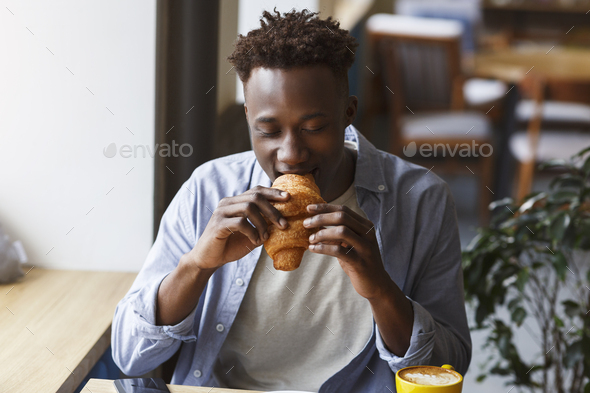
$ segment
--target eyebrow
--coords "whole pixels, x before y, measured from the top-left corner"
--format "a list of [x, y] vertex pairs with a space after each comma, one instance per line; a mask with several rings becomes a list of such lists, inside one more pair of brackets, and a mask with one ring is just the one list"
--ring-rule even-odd
[[[304, 115], [300, 117], [300, 120], [308, 120], [319, 117], [328, 117], [326, 116], [328, 115], [323, 112], [315, 112], [313, 113]], [[259, 123], [272, 123], [277, 121], [277, 119], [273, 117], [258, 117], [255, 121]]]

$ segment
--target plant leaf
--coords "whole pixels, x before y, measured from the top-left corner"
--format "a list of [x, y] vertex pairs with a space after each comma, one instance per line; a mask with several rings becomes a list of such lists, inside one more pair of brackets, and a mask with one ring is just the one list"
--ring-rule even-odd
[[564, 204], [576, 202], [578, 201], [578, 193], [571, 191], [565, 190], [561, 190], [557, 191], [548, 196], [548, 202], [555, 204]]
[[572, 368], [579, 362], [583, 362], [584, 358], [583, 349], [581, 340], [574, 342], [571, 345], [567, 346], [566, 353], [565, 351], [563, 362], [567, 368]]
[[[541, 163], [538, 168], [542, 170], [546, 169], [558, 167], [568, 167], [569, 165], [567, 161], [563, 159], [552, 159]], [[581, 153], [576, 153], [579, 155], [583, 152], [579, 152]]]
[[489, 209], [492, 210], [493, 210], [498, 207], [505, 206], [513, 204], [513, 199], [508, 197], [495, 201], [491, 202], [489, 205]]
[[479, 233], [472, 239], [465, 249], [466, 252], [470, 252], [474, 250], [477, 246], [478, 247], [483, 239], [483, 235], [480, 233]]
[[510, 375], [512, 372], [513, 371], [507, 368], [503, 368], [497, 365], [492, 368], [491, 367], [490, 373], [503, 376]]
[[564, 281], [567, 269], [567, 263], [565, 259], [565, 258], [561, 252], [559, 252], [554, 255], [553, 260], [553, 265], [556, 272], [556, 273], [561, 281]]
[[521, 300], [518, 298], [514, 298], [509, 302], [507, 306], [510, 311], [513, 312], [520, 304]]
[[524, 268], [518, 273], [516, 281], [516, 287], [517, 287], [519, 291], [523, 292], [525, 286], [528, 281], [530, 274], [529, 275], [529, 270], [528, 268]]
[[563, 320], [557, 316], [555, 314], [554, 319], [555, 323], [558, 328], [563, 328], [565, 326]]
[[583, 172], [587, 175], [589, 172], [590, 174], [590, 156], [585, 160], [584, 164], [582, 168]]
[[559, 188], [574, 188], [578, 189], [582, 187], [584, 183], [582, 177], [578, 175], [574, 175], [567, 173], [562, 175], [558, 176], [552, 180], [549, 187], [553, 189], [559, 186]]
[[562, 302], [563, 307], [564, 305], [566, 315], [567, 315], [571, 318], [573, 318], [579, 313], [580, 309], [580, 305], [577, 303], [571, 300], [567, 300]]
[[558, 241], [562, 240], [565, 232], [569, 225], [571, 220], [569, 214], [565, 211], [560, 213], [552, 220], [550, 228], [550, 232], [553, 239]]
[[527, 315], [527, 314], [524, 308], [520, 307], [517, 307], [512, 314], [512, 321], [514, 322], [520, 327], [524, 321]]
[[540, 192], [540, 193], [534, 195], [523, 203], [522, 204], [518, 210], [521, 214], [522, 213], [528, 210], [538, 201], [546, 197], [548, 195], [544, 192]]
[[572, 156], [572, 158], [581, 157], [585, 154], [585, 153], [590, 152], [590, 146], [583, 149], [579, 152]]

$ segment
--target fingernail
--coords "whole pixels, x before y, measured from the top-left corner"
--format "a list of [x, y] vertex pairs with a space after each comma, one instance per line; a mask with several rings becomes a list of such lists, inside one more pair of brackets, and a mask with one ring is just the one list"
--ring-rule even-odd
[[279, 222], [281, 226], [281, 227], [286, 228], [288, 224], [287, 220], [285, 218], [281, 218], [279, 221]]
[[304, 226], [309, 226], [311, 223], [311, 219], [308, 218], [304, 220], [303, 223]]
[[313, 241], [315, 239], [316, 235], [314, 234], [313, 233], [310, 237], [310, 241]]
[[286, 197], [288, 195], [287, 192], [283, 191], [280, 193], [282, 197]]
[[317, 211], [318, 206], [314, 204], [310, 205], [308, 205], [309, 210], [315, 211], [316, 209]]

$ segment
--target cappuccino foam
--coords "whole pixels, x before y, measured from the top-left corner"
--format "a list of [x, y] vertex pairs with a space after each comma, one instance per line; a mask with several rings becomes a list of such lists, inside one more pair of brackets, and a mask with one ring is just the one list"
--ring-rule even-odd
[[399, 375], [401, 378], [409, 382], [421, 385], [432, 385], [436, 386], [447, 385], [459, 382], [460, 378], [454, 373], [446, 369], [435, 367], [414, 367], [402, 371]]

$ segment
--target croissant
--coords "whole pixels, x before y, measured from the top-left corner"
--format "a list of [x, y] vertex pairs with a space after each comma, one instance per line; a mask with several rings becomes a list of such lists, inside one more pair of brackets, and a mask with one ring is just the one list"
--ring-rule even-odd
[[304, 253], [309, 247], [309, 236], [319, 230], [316, 228], [310, 229], [303, 227], [303, 222], [306, 218], [311, 216], [307, 211], [308, 204], [326, 203], [320, 195], [320, 191], [311, 174], [301, 175], [288, 174], [278, 177], [271, 187], [287, 191], [290, 195], [288, 202], [270, 202], [288, 220], [288, 228], [283, 230], [271, 224], [268, 229], [270, 237], [264, 242], [264, 246], [273, 263], [275, 270], [291, 271], [299, 268]]

